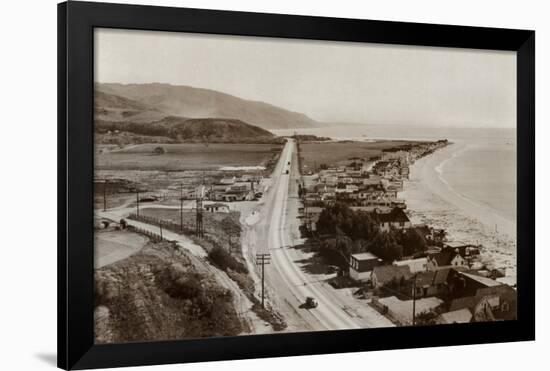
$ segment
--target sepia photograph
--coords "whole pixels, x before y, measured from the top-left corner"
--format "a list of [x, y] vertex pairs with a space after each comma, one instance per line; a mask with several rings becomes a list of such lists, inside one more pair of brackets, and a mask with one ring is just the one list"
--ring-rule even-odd
[[94, 341], [100, 344], [403, 326], [441, 326], [458, 323], [516, 320], [516, 268], [517, 152], [516, 129], [516, 52], [451, 48], [99, 28], [94, 29]]

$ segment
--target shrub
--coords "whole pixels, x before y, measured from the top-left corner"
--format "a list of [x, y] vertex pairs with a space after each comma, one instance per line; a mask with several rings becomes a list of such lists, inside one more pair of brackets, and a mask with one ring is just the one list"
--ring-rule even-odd
[[216, 246], [209, 252], [208, 256], [211, 262], [221, 269], [225, 271], [229, 269], [236, 271], [240, 273], [249, 273], [245, 265], [238, 261], [228, 252], [224, 249], [218, 246]]

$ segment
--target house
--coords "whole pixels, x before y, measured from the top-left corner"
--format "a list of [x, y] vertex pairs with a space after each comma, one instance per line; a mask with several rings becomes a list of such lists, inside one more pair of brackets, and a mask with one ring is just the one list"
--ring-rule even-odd
[[436, 323], [439, 324], [467, 323], [471, 322], [473, 316], [469, 309], [464, 308], [457, 310], [451, 312], [443, 313], [436, 318]]
[[449, 275], [448, 283], [449, 285], [449, 292], [452, 298], [459, 298], [471, 296], [475, 296], [479, 289], [483, 289], [501, 286], [501, 283], [488, 277], [480, 276], [478, 272], [461, 267], [451, 269], [453, 270]]
[[307, 209], [304, 209], [305, 214], [304, 216], [306, 227], [308, 230], [312, 232], [317, 230], [317, 223], [321, 214], [324, 209], [325, 208], [319, 207], [307, 207]]
[[254, 200], [255, 196], [253, 192], [249, 191], [244, 191], [246, 192], [228, 192], [218, 196], [220, 197], [215, 200], [228, 202], [243, 201], [249, 201]]
[[370, 215], [373, 220], [377, 223], [381, 231], [388, 232], [391, 228], [400, 229], [406, 229], [411, 228], [412, 224], [407, 216], [401, 208], [393, 208], [390, 212], [384, 213], [377, 209], [372, 213]]
[[416, 297], [427, 297], [439, 295], [443, 295], [447, 293], [449, 289], [448, 282], [448, 277], [451, 270], [450, 268], [432, 271], [428, 271], [417, 273], [413, 279], [415, 284], [413, 286], [415, 289], [414, 293], [411, 289], [411, 293]]
[[234, 183], [233, 185], [229, 186], [228, 192], [234, 193], [245, 192], [252, 188], [253, 187], [249, 187], [249, 183]]
[[427, 258], [427, 270], [435, 270], [444, 267], [468, 267], [467, 262], [458, 252], [446, 249], [436, 253], [429, 254]]
[[219, 184], [224, 185], [233, 185], [236, 181], [236, 177], [232, 176], [234, 177], [226, 177], [222, 178], [219, 182]]
[[378, 199], [385, 196], [385, 191], [382, 185], [378, 182], [375, 183], [377, 184], [371, 184], [364, 186], [360, 189], [358, 190], [359, 196], [360, 199], [365, 200], [373, 200]]
[[213, 204], [208, 204], [204, 205], [204, 209], [209, 212], [219, 212], [228, 213], [230, 210], [229, 206], [225, 204], [221, 203], [211, 203]]
[[363, 253], [353, 254], [350, 257], [350, 265], [349, 269], [350, 277], [358, 281], [368, 280], [371, 277], [371, 273], [374, 267], [378, 266], [383, 262], [378, 257], [368, 252]]
[[479, 322], [482, 321], [507, 320], [513, 320], [517, 318], [517, 295], [514, 289], [507, 285], [501, 285], [488, 288], [483, 288], [476, 291], [475, 295], [458, 298], [451, 301], [449, 308], [449, 312], [465, 309], [469, 310], [473, 316], [473, 321]]
[[427, 258], [423, 257], [424, 258], [410, 259], [406, 260], [396, 261], [392, 264], [399, 266], [409, 266], [410, 269], [412, 273], [423, 272], [427, 270]]
[[393, 282], [398, 282], [405, 281], [410, 279], [412, 275], [409, 266], [404, 266], [387, 265], [383, 266], [377, 266], [373, 268], [371, 275], [371, 280], [373, 288], [379, 288]]
[[415, 225], [415, 228], [419, 234], [420, 233], [429, 244], [442, 245], [446, 240], [446, 233], [444, 229], [438, 229], [422, 224], [420, 225]]

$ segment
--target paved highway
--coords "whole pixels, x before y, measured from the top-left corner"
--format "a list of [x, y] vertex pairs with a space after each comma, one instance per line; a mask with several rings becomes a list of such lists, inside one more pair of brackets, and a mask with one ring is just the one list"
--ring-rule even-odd
[[[282, 152], [271, 179], [272, 184], [265, 196], [263, 207], [260, 211], [260, 218], [253, 233], [257, 233], [255, 251], [262, 253], [270, 252], [272, 262], [266, 269], [266, 279], [268, 283], [270, 304], [286, 318], [290, 331], [349, 329], [380, 326], [392, 326], [391, 322], [364, 303], [360, 303], [347, 292], [334, 289], [314, 275], [304, 272], [300, 262], [311, 257], [311, 253], [306, 253], [292, 246], [301, 243], [299, 231], [298, 209], [300, 205], [297, 192], [300, 177], [295, 140], [289, 139]], [[309, 295], [318, 301], [318, 307], [313, 309], [299, 308]]]

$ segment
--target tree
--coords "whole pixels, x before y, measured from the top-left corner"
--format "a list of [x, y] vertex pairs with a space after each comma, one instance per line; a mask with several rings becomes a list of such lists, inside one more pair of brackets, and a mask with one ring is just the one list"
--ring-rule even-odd
[[427, 249], [427, 244], [425, 240], [414, 228], [412, 228], [402, 231], [394, 231], [392, 232], [396, 238], [396, 239], [403, 247], [403, 254], [406, 256], [414, 255], [416, 253], [424, 251]]
[[379, 231], [376, 235], [371, 242], [370, 247], [370, 251], [375, 255], [379, 257], [388, 262], [392, 262], [399, 259], [403, 256], [403, 249], [401, 245], [399, 245], [391, 233], [387, 232], [383, 232]]

